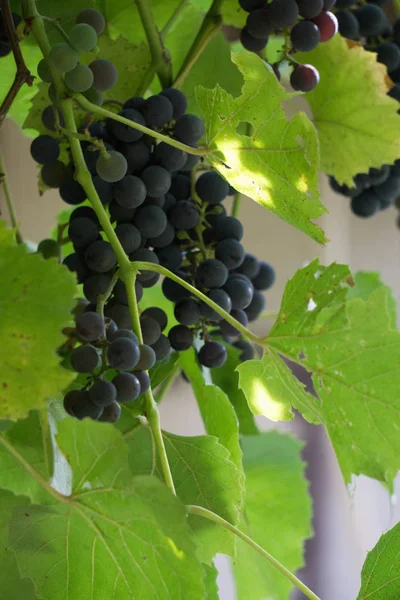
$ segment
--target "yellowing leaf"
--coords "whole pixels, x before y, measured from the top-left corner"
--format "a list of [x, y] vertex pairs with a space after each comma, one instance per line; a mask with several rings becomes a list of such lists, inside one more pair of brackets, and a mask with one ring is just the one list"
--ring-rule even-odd
[[376, 53], [368, 52], [357, 44], [349, 47], [345, 39], [338, 35], [327, 43], [320, 44], [314, 51], [296, 55], [297, 60], [314, 65], [320, 73], [320, 82], [313, 92], [307, 94], [306, 98], [310, 104], [320, 141], [321, 167], [323, 171], [335, 177], [338, 181], [351, 186], [355, 174], [367, 172], [371, 167], [378, 168], [385, 164], [392, 164], [400, 155], [400, 120], [397, 101], [387, 95], [386, 67], [376, 61]]
[[[287, 93], [279, 83], [271, 70], [263, 60], [251, 53], [232, 54], [232, 59], [242, 73], [245, 81], [241, 95], [236, 99], [218, 85], [212, 90], [199, 87], [196, 95], [204, 117], [206, 130], [205, 142], [210, 151], [207, 157], [213, 166], [239, 191], [247, 195], [321, 244], [326, 240], [323, 231], [312, 221], [327, 211], [319, 199], [317, 174], [319, 163], [318, 139], [314, 127], [306, 115], [300, 112], [289, 119], [285, 113], [281, 103], [292, 98], [293, 94]], [[248, 126], [249, 136], [237, 133], [244, 124]]]

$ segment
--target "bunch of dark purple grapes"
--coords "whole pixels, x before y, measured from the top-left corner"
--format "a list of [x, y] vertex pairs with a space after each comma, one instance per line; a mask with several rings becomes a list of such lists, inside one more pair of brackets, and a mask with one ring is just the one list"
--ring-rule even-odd
[[[316, 68], [309, 64], [298, 64], [292, 56], [297, 52], [308, 52], [316, 48], [320, 42], [325, 42], [329, 40], [337, 33], [338, 25], [336, 17], [329, 11], [335, 5], [335, 0], [274, 0], [270, 3], [266, 0], [239, 0], [239, 4], [249, 15], [245, 26], [241, 32], [241, 42], [245, 49], [254, 52], [259, 52], [266, 48], [271, 35], [285, 35], [287, 51], [281, 60], [288, 60], [293, 67], [290, 79], [292, 88], [297, 91], [310, 92], [315, 88], [319, 81], [319, 74]], [[275, 72], [279, 78], [279, 62], [273, 66]]]
[[[386, 66], [388, 73], [394, 84], [387, 94], [400, 103], [400, 18], [391, 26], [379, 5], [386, 4], [386, 0], [364, 4], [356, 3], [352, 0], [337, 0], [336, 5], [340, 32], [344, 37], [362, 42], [367, 50], [376, 52], [378, 61]], [[335, 178], [330, 179], [332, 189], [346, 197], [351, 198], [351, 210], [357, 217], [368, 218], [393, 205], [400, 196], [400, 158], [392, 165], [384, 165], [379, 169], [372, 169], [367, 173], [358, 174], [354, 179], [354, 186], [339, 185]]]

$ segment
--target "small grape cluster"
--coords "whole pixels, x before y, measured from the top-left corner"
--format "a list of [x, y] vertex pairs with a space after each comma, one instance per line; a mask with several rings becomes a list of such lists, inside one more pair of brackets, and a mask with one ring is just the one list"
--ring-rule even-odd
[[[367, 50], [376, 52], [378, 61], [386, 66], [389, 76], [394, 83], [393, 87], [389, 90], [388, 95], [400, 102], [400, 18], [390, 27], [385, 14], [378, 4], [385, 4], [386, 0], [359, 5], [352, 0], [337, 0], [336, 6], [339, 10], [336, 14], [339, 24], [339, 31], [343, 36], [353, 40], [362, 41]], [[354, 179], [352, 186], [341, 185], [331, 176], [330, 183], [333, 190], [351, 199], [351, 210], [357, 217], [368, 218], [393, 205], [400, 196], [400, 158], [392, 165], [384, 165], [379, 169], [372, 169], [367, 173], [358, 174]]]
[[[338, 25], [336, 17], [330, 10], [335, 4], [335, 0], [273, 0], [269, 3], [265, 0], [239, 0], [240, 6], [249, 14], [245, 26], [241, 32], [241, 43], [245, 49], [254, 52], [262, 51], [267, 46], [270, 35], [277, 34], [285, 36], [287, 49], [281, 60], [288, 60], [293, 67], [290, 79], [291, 86], [295, 91], [310, 92], [315, 88], [319, 81], [319, 74], [316, 68], [309, 64], [298, 64], [292, 56], [297, 52], [308, 52], [316, 48], [320, 42], [325, 42], [329, 40], [337, 33]], [[279, 78], [279, 62], [272, 67]]]
[[[7, 30], [2, 11], [0, 8], [0, 57], [4, 57], [10, 54], [12, 49], [10, 39]], [[13, 12], [12, 15], [14, 26], [16, 29], [22, 20], [21, 16]]]
[[[70, 342], [75, 345], [70, 355], [71, 366], [77, 373], [87, 374], [88, 378], [83, 388], [71, 390], [64, 396], [64, 407], [67, 413], [79, 419], [87, 417], [95, 420], [111, 422], [117, 421], [121, 413], [121, 404], [134, 401], [147, 392], [150, 386], [150, 378], [146, 371], [152, 367], [156, 360], [154, 351], [147, 344], [139, 344], [137, 336], [129, 329], [119, 329], [113, 320], [103, 318], [98, 312], [86, 311], [77, 316], [75, 328], [69, 332]], [[160, 309], [152, 309], [150, 312], [152, 320], [157, 319], [166, 325], [166, 314]], [[146, 310], [142, 317], [146, 318]]]

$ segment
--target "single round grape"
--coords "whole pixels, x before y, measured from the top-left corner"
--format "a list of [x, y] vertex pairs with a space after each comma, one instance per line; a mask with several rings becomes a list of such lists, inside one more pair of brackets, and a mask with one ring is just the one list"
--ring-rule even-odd
[[77, 274], [78, 283], [83, 283], [86, 278], [90, 275], [90, 270], [86, 264], [83, 260], [81, 256], [75, 253], [72, 253], [64, 259], [63, 263], [69, 270]]
[[171, 184], [171, 177], [168, 171], [162, 167], [156, 165], [152, 165], [144, 169], [141, 175], [141, 178], [144, 183], [146, 187], [148, 196], [156, 198], [162, 196], [169, 191]]
[[374, 187], [373, 189], [380, 199], [381, 203], [386, 206], [393, 203], [396, 198], [400, 195], [400, 176], [391, 176], [385, 181], [381, 184]]
[[268, 5], [264, 6], [266, 7], [252, 11], [249, 15], [246, 22], [246, 31], [253, 39], [260, 40], [265, 40], [275, 31], [275, 27], [271, 19], [269, 14]]
[[164, 267], [173, 272], [177, 272], [182, 265], [183, 260], [183, 256], [180, 247], [176, 244], [172, 244], [166, 247], [158, 249], [156, 252], [160, 264]]
[[71, 91], [76, 92], [83, 92], [88, 90], [92, 86], [93, 82], [93, 73], [86, 65], [78, 64], [74, 69], [65, 74], [65, 82], [67, 86]]
[[94, 78], [93, 87], [96, 90], [102, 92], [110, 90], [116, 83], [118, 79], [118, 72], [116, 68], [113, 63], [106, 59], [97, 59], [89, 64], [89, 68], [92, 70]]
[[181, 167], [181, 171], [185, 172], [190, 171], [198, 164], [200, 160], [200, 156], [191, 154], [187, 154], [187, 158], [185, 164]]
[[359, 23], [361, 35], [367, 37], [377, 36], [383, 33], [388, 25], [387, 19], [384, 13], [380, 7], [373, 4], [366, 4], [360, 7], [359, 7], [355, 14]]
[[[144, 136], [142, 132], [121, 122], [111, 120], [110, 125], [110, 129], [117, 138], [119, 140], [126, 143], [131, 143], [137, 141]], [[119, 116], [120, 116], [132, 122], [143, 126], [146, 124], [143, 116], [138, 110], [127, 108], [120, 111]]]
[[150, 288], [156, 285], [158, 282], [160, 278], [160, 275], [157, 273], [153, 273], [151, 277], [147, 278], [143, 281], [141, 283], [144, 289], [145, 288]]
[[143, 97], [137, 96], [135, 96], [130, 98], [124, 103], [123, 108], [126, 109], [124, 108], [134, 109], [138, 111], [144, 106], [145, 100]]
[[62, 184], [64, 182], [70, 178], [71, 174], [70, 168], [62, 162], [57, 160], [49, 164], [44, 165], [41, 170], [41, 176], [43, 181], [45, 185], [51, 188], [59, 188]]
[[196, 325], [199, 321], [201, 317], [200, 304], [193, 298], [188, 298], [182, 300], [175, 305], [174, 311], [174, 315], [177, 321], [181, 324], [187, 326]]
[[98, 366], [100, 361], [99, 356], [95, 347], [91, 345], [87, 344], [79, 347], [74, 348], [71, 354], [71, 364], [74, 370], [79, 373], [92, 373]]
[[132, 373], [136, 376], [139, 381], [140, 385], [140, 395], [142, 395], [146, 393], [150, 388], [151, 383], [150, 378], [146, 371], [141, 371], [137, 370]]
[[159, 323], [161, 331], [162, 331], [166, 328], [168, 323], [168, 319], [166, 314], [164, 310], [158, 307], [149, 307], [143, 311], [141, 316], [144, 317], [144, 316], [148, 316], [155, 320]]
[[68, 230], [68, 236], [73, 245], [75, 250], [83, 250], [98, 238], [99, 232], [98, 226], [90, 219], [86, 217], [81, 217], [70, 222]]
[[[165, 297], [172, 302], [177, 302], [184, 298], [190, 297], [191, 293], [188, 290], [169, 278], [165, 278], [162, 283], [162, 290]], [[187, 280], [187, 274], [180, 272], [176, 274], [182, 278], [182, 279]]]
[[167, 218], [163, 210], [157, 206], [143, 206], [138, 209], [135, 215], [134, 223], [140, 232], [141, 235], [147, 237], [155, 237], [163, 233], [167, 225]]
[[297, 21], [299, 14], [299, 7], [295, 0], [273, 0], [268, 7], [271, 20], [275, 26], [276, 29], [285, 29], [294, 26]]
[[120, 149], [127, 161], [129, 171], [140, 171], [145, 168], [148, 164], [150, 160], [151, 150], [145, 142], [142, 139], [137, 142], [129, 144], [123, 144]]
[[250, 254], [246, 254], [242, 263], [236, 270], [237, 273], [241, 273], [247, 277], [251, 280], [256, 277], [260, 270], [260, 264], [257, 258]]
[[387, 68], [388, 72], [393, 71], [400, 66], [400, 49], [397, 45], [390, 42], [384, 42], [380, 44], [376, 47], [377, 54], [377, 58], [378, 62], [385, 64]]
[[38, 163], [43, 165], [50, 164], [57, 160], [60, 154], [60, 148], [58, 140], [48, 135], [40, 135], [32, 141], [30, 148], [30, 152], [33, 159]]
[[213, 341], [205, 343], [201, 348], [198, 354], [200, 364], [208, 368], [217, 368], [222, 366], [226, 362], [227, 356], [226, 349], [221, 343]]
[[100, 107], [103, 105], [104, 99], [104, 98], [101, 92], [92, 87], [86, 91], [85, 91], [81, 94], [90, 102], [95, 105]]
[[224, 179], [215, 171], [209, 171], [202, 174], [198, 179], [195, 186], [196, 192], [199, 197], [203, 202], [207, 202], [210, 204], [218, 204], [224, 200], [228, 196], [229, 186], [228, 182]]
[[88, 52], [94, 49], [97, 44], [97, 34], [95, 29], [90, 25], [86, 23], [78, 23], [72, 27], [72, 28], [69, 32], [69, 36], [72, 46], [79, 52]]
[[191, 180], [189, 176], [180, 173], [173, 176], [171, 180], [171, 185], [170, 192], [176, 200], [186, 200], [190, 198], [191, 192]]
[[378, 196], [373, 189], [369, 189], [371, 190], [366, 190], [358, 196], [352, 199], [351, 204], [351, 209], [353, 213], [357, 216], [364, 218], [368, 218], [372, 216], [379, 210], [380, 204]]
[[252, 299], [254, 291], [254, 288], [251, 282], [245, 276], [237, 275], [231, 275], [228, 279], [223, 288], [227, 293], [231, 299], [233, 309], [244, 309], [249, 305]]
[[[51, 105], [44, 109], [41, 118], [43, 125], [48, 129], [52, 131], [56, 131], [56, 126], [59, 127], [59, 126], [63, 127], [65, 126], [65, 122], [61, 112], [59, 108]], [[56, 114], [57, 116], [58, 122], [56, 122]]]
[[191, 347], [193, 343], [194, 339], [194, 335], [192, 330], [188, 327], [183, 325], [177, 325], [172, 327], [168, 334], [168, 338], [171, 346], [174, 350], [180, 351], [184, 351]]
[[234, 239], [238, 241], [242, 239], [244, 231], [243, 226], [239, 220], [234, 217], [227, 216], [229, 217], [224, 217], [218, 220], [215, 226], [215, 231], [217, 240], [221, 241], [225, 239]]
[[142, 204], [146, 198], [146, 187], [141, 178], [131, 175], [127, 175], [118, 182], [113, 185], [113, 195], [116, 201], [122, 206], [126, 208], [136, 208]]
[[332, 12], [322, 11], [318, 16], [312, 19], [312, 20], [317, 26], [320, 32], [320, 41], [325, 42], [329, 41], [338, 31], [338, 21], [336, 17]]
[[59, 72], [64, 73], [72, 70], [76, 67], [78, 63], [79, 57], [76, 51], [68, 44], [64, 42], [60, 42], [62, 43], [58, 43], [52, 47], [49, 53], [48, 59], [54, 68]]
[[243, 47], [250, 52], [259, 52], [267, 46], [269, 37], [261, 38], [256, 38], [251, 35], [247, 28], [248, 27], [243, 27], [240, 34], [240, 40]]
[[378, 186], [386, 181], [389, 177], [391, 171], [389, 165], [383, 165], [380, 169], [372, 168], [370, 169], [368, 174], [369, 180], [371, 186]]
[[140, 318], [140, 323], [142, 334], [144, 344], [150, 345], [154, 344], [159, 338], [161, 334], [161, 329], [159, 324], [156, 320], [149, 316], [143, 316], [143, 314]]
[[323, 0], [295, 0], [299, 8], [299, 14], [305, 19], [313, 18], [320, 14], [324, 8], [324, 4]]
[[187, 153], [168, 144], [163, 142], [162, 142], [155, 147], [154, 157], [158, 165], [161, 166], [169, 171], [177, 171], [181, 169], [186, 162], [188, 154]]
[[137, 345], [139, 345], [138, 337], [136, 335], [132, 330], [123, 328], [119, 328], [114, 332], [109, 335], [108, 340], [111, 342], [117, 339], [123, 338], [127, 338], [131, 340]]
[[220, 288], [226, 283], [228, 276], [228, 270], [224, 264], [219, 259], [205, 259], [198, 267], [196, 275], [196, 281], [201, 287], [210, 289], [213, 288]]
[[222, 218], [223, 217], [227, 216], [227, 213], [225, 208], [223, 205], [219, 205], [215, 206], [212, 205], [207, 208], [206, 213], [206, 218], [207, 222], [211, 227], [215, 227], [218, 220]]
[[[216, 304], [226, 312], [230, 313], [232, 308], [232, 302], [230, 297], [224, 290], [220, 289], [212, 289], [206, 294], [208, 298], [215, 302]], [[205, 302], [201, 302], [200, 307], [201, 313], [204, 318], [209, 321], [218, 322], [223, 318], [222, 316], [207, 304]]]
[[297, 65], [293, 70], [290, 77], [290, 83], [292, 87], [295, 91], [308, 92], [312, 91], [316, 87], [319, 82], [319, 74], [317, 70], [313, 66], [308, 64], [302, 65]]
[[142, 343], [139, 347], [140, 353], [140, 357], [139, 361], [136, 366], [136, 370], [148, 370], [153, 367], [156, 361], [156, 357], [154, 351], [150, 346]]
[[[160, 259], [158, 252], [159, 249], [163, 249], [168, 250], [175, 238], [175, 228], [168, 222], [165, 229], [164, 229], [163, 233], [158, 236], [154, 237], [150, 237], [148, 241], [150, 245], [157, 249], [157, 255]], [[173, 247], [173, 252], [175, 251], [175, 247]], [[162, 264], [162, 261], [159, 262]]]
[[123, 371], [130, 370], [134, 368], [138, 362], [140, 357], [139, 347], [137, 343], [131, 339], [125, 337], [121, 337], [113, 340], [107, 349], [107, 360], [111, 368]]
[[[219, 324], [220, 329], [222, 334], [227, 337], [235, 337], [241, 334], [240, 333], [237, 328], [225, 320], [221, 320]], [[231, 316], [242, 325], [247, 328], [248, 322], [248, 317], [245, 311], [241, 309], [232, 309]]]
[[90, 342], [98, 339], [104, 335], [105, 330], [105, 326], [103, 317], [98, 313], [89, 311], [91, 312], [86, 312], [78, 316], [76, 320], [76, 328], [79, 338], [86, 342]]
[[174, 128], [174, 133], [178, 140], [179, 140], [187, 145], [192, 146], [196, 144], [203, 136], [205, 132], [205, 129], [203, 121], [195, 115], [189, 113], [183, 115], [177, 119]]
[[102, 274], [96, 274], [89, 277], [85, 280], [83, 288], [84, 294], [88, 301], [95, 304], [98, 302], [99, 295], [104, 294], [107, 290], [110, 284], [111, 280], [109, 276]]
[[97, 174], [105, 181], [113, 183], [120, 181], [126, 174], [127, 170], [127, 162], [125, 158], [121, 153], [114, 151], [109, 151], [106, 156], [100, 155], [96, 163]]
[[145, 102], [141, 110], [146, 122], [146, 125], [151, 128], [157, 129], [161, 128], [166, 124], [172, 120], [173, 114], [173, 106], [169, 99], [164, 95], [159, 94], [149, 97]]
[[140, 247], [141, 241], [141, 236], [139, 230], [133, 225], [129, 223], [121, 223], [116, 227], [115, 232], [124, 250], [128, 254], [130, 254]]
[[167, 337], [163, 334], [161, 334], [158, 340], [153, 344], [151, 346], [154, 351], [156, 356], [156, 360], [158, 361], [162, 360], [167, 357], [171, 349], [170, 343]]
[[255, 289], [251, 303], [246, 307], [245, 312], [247, 316], [249, 321], [254, 321], [258, 318], [265, 308], [265, 298], [263, 294], [259, 291]]
[[49, 66], [47, 59], [43, 58], [38, 64], [37, 71], [39, 76], [41, 80], [47, 83], [52, 83], [52, 78]]
[[111, 382], [106, 380], [98, 379], [94, 383], [89, 390], [89, 397], [93, 404], [103, 407], [107, 406], [111, 404], [116, 401], [117, 395], [117, 391], [115, 386]]
[[111, 201], [113, 196], [113, 183], [103, 180], [99, 175], [93, 175], [92, 178], [93, 184], [95, 188], [100, 200], [104, 206], [108, 205]]
[[113, 402], [111, 405], [104, 407], [102, 414], [98, 419], [98, 421], [102, 422], [115, 423], [120, 418], [121, 414], [121, 407], [117, 402]]
[[61, 253], [61, 248], [56, 240], [46, 239], [41, 241], [38, 245], [37, 249], [37, 253], [42, 255], [44, 259], [55, 258], [60, 259]]
[[175, 88], [164, 88], [160, 93], [160, 95], [167, 97], [171, 103], [173, 108], [173, 118], [176, 120], [186, 112], [187, 108], [187, 101], [186, 97], [183, 92]]
[[240, 266], [243, 262], [245, 255], [244, 249], [241, 243], [233, 239], [226, 239], [218, 243], [215, 249], [215, 258], [223, 262], [228, 269], [234, 269]]
[[86, 8], [79, 12], [76, 18], [76, 23], [85, 23], [89, 25], [94, 28], [95, 32], [99, 35], [104, 31], [106, 25], [104, 16], [98, 10], [90, 8]]
[[118, 203], [114, 200], [112, 200], [109, 205], [110, 218], [111, 222], [116, 222], [117, 220], [118, 224], [123, 223], [129, 223], [133, 220], [136, 210], [137, 209], [130, 209], [123, 207]]
[[349, 11], [343, 10], [345, 11], [339, 11], [336, 15], [338, 22], [339, 33], [344, 37], [348, 39], [354, 40], [358, 40], [360, 37], [359, 24], [357, 19], [353, 13]]
[[240, 350], [239, 359], [242, 362], [248, 361], [253, 359], [255, 354], [253, 346], [248, 342], [244, 340], [238, 340], [234, 342], [233, 346], [239, 350]]
[[80, 420], [87, 418], [95, 420], [99, 419], [103, 412], [103, 408], [94, 404], [91, 400], [88, 392], [84, 390], [74, 390], [69, 392], [64, 399], [64, 407], [67, 413]]
[[103, 240], [96, 240], [85, 250], [85, 262], [90, 269], [96, 273], [104, 273], [112, 269], [116, 264], [116, 257], [110, 244]]
[[194, 228], [198, 222], [199, 218], [199, 212], [195, 204], [188, 200], [180, 200], [173, 206], [169, 212], [168, 217], [171, 224], [178, 229], [184, 230], [188, 230]]
[[12, 49], [11, 45], [9, 41], [1, 40], [0, 41], [0, 57], [4, 57], [10, 54], [12, 50]]
[[132, 325], [131, 317], [130, 312], [128, 306], [120, 303], [115, 302], [107, 305], [105, 312], [105, 316], [115, 321], [115, 322], [120, 329], [129, 329]]
[[266, 290], [271, 288], [275, 281], [275, 271], [272, 266], [268, 263], [264, 262], [260, 262], [260, 268], [256, 276], [252, 280], [253, 287], [257, 290]]
[[318, 45], [321, 38], [319, 29], [316, 24], [310, 21], [305, 20], [299, 22], [292, 28], [290, 37], [293, 48], [297, 51], [302, 52], [307, 52], [315, 49]]
[[140, 383], [138, 379], [134, 374], [128, 373], [119, 373], [112, 381], [112, 382], [116, 390], [117, 400], [120, 403], [126, 403], [130, 402], [134, 400], [139, 396], [141, 392], [141, 388]]

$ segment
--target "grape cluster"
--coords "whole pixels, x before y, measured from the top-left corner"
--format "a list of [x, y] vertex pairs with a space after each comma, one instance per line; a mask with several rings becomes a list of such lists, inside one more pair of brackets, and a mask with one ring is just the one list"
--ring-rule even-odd
[[[2, 9], [0, 9], [0, 57], [4, 57], [11, 53], [12, 47], [11, 49], [11, 44], [7, 29], [2, 12]], [[22, 21], [21, 16], [13, 12], [12, 16], [15, 29]]]
[[[88, 310], [77, 316], [75, 328], [69, 334], [74, 347], [70, 355], [71, 366], [77, 373], [87, 374], [88, 378], [83, 388], [71, 390], [64, 397], [64, 407], [67, 413], [79, 419], [87, 417], [95, 420], [111, 422], [117, 421], [121, 413], [121, 404], [134, 401], [148, 391], [150, 384], [150, 378], [146, 371], [154, 365], [156, 357], [151, 347], [145, 344], [139, 344], [137, 336], [129, 329], [119, 329], [112, 319], [104, 319], [99, 313]], [[152, 319], [157, 318], [166, 324], [166, 314], [158, 308], [157, 314], [152, 313]]]
[[[391, 27], [380, 5], [386, 4], [387, 0], [381, 0], [368, 3], [357, 3], [352, 0], [337, 0], [336, 5], [340, 34], [349, 39], [361, 41], [367, 50], [376, 52], [378, 61], [386, 66], [389, 76], [394, 83], [393, 87], [389, 90], [388, 95], [400, 102], [400, 18]], [[400, 158], [392, 165], [384, 165], [379, 169], [372, 169], [367, 173], [358, 174], [354, 179], [352, 186], [340, 185], [334, 178], [330, 177], [330, 184], [333, 190], [351, 199], [351, 210], [357, 217], [368, 218], [393, 205], [400, 196]]]
[[[266, 48], [270, 35], [277, 34], [285, 36], [288, 48], [286, 55], [281, 60], [288, 59], [293, 67], [290, 79], [292, 88], [297, 91], [310, 92], [315, 88], [319, 81], [319, 74], [316, 68], [309, 64], [298, 64], [292, 57], [297, 52], [308, 52], [316, 48], [320, 42], [325, 42], [329, 40], [337, 33], [338, 23], [335, 15], [329, 10], [335, 5], [335, 0], [273, 0], [269, 3], [265, 0], [239, 0], [240, 6], [249, 14], [245, 26], [241, 32], [241, 42], [245, 49], [256, 53]], [[279, 62], [273, 66], [279, 79]]]

